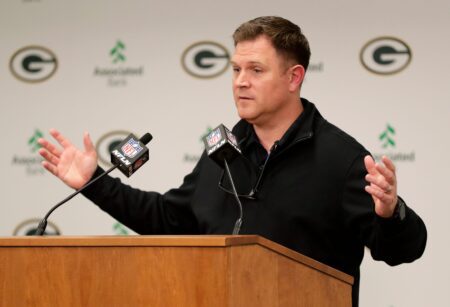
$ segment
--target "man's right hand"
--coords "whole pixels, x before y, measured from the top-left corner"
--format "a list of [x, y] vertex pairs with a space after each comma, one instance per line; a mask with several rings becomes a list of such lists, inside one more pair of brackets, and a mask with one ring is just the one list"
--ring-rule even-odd
[[51, 129], [50, 133], [59, 144], [61, 148], [54, 145], [45, 139], [39, 139], [38, 143], [43, 147], [39, 150], [39, 154], [45, 159], [42, 163], [43, 167], [60, 179], [69, 186], [75, 189], [79, 189], [89, 181], [97, 168], [97, 154], [94, 146], [87, 132], [84, 133], [83, 141], [84, 143], [84, 152], [77, 148], [67, 139], [55, 129]]

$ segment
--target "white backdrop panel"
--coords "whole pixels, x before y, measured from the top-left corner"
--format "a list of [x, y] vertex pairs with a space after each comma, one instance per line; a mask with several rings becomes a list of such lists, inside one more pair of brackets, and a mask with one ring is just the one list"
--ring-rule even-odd
[[[238, 119], [232, 100], [230, 71], [211, 79], [194, 78], [181, 67], [181, 56], [187, 47], [198, 41], [211, 41], [221, 44], [232, 54], [233, 48], [231, 34], [240, 23], [260, 15], [281, 15], [300, 25], [310, 40], [313, 66], [302, 89], [302, 95], [315, 103], [326, 118], [352, 135], [375, 154], [412, 154], [413, 159], [397, 162], [400, 193], [411, 207], [423, 217], [429, 232], [428, 246], [424, 256], [414, 263], [393, 268], [371, 260], [369, 253], [362, 265], [361, 306], [448, 306], [450, 282], [450, 243], [448, 238], [450, 209], [445, 193], [448, 185], [449, 160], [442, 154], [450, 150], [449, 137], [450, 94], [448, 88], [450, 65], [447, 54], [450, 49], [448, 37], [450, 5], [448, 1], [323, 1], [229, 1], [225, 2], [199, 1], [90, 1], [11, 0], [0, 2], [0, 76], [1, 102], [0, 127], [7, 145], [1, 153], [1, 166], [5, 173], [1, 178], [1, 196], [0, 235], [9, 236], [19, 224], [27, 219], [41, 217], [52, 205], [73, 191], [41, 170], [31, 137], [38, 131], [47, 136], [50, 128], [57, 128], [80, 146], [83, 131], [89, 131], [95, 142], [110, 131], [127, 130], [140, 135], [148, 131], [153, 134], [150, 162], [130, 179], [122, 178], [131, 186], [163, 192], [182, 183], [182, 178], [195, 166], [192, 158], [202, 153], [200, 138], [208, 129], [222, 123], [231, 128]], [[115, 221], [81, 196], [54, 213], [51, 219], [64, 235], [90, 235], [119, 233]], [[377, 75], [365, 69], [359, 59], [360, 50], [370, 40], [382, 36], [393, 36], [407, 43], [412, 53], [411, 63], [400, 73], [387, 76]], [[55, 74], [46, 81], [34, 84], [23, 82], [14, 77], [9, 68], [10, 59], [17, 50], [30, 44], [49, 48], [59, 60]], [[136, 74], [112, 78], [96, 74], [95, 70], [113, 70], [118, 68], [140, 71]], [[396, 145], [385, 148], [379, 137], [389, 126], [396, 131], [390, 136]], [[119, 41], [124, 45], [117, 54], [109, 54]], [[125, 60], [112, 63], [120, 53]]]

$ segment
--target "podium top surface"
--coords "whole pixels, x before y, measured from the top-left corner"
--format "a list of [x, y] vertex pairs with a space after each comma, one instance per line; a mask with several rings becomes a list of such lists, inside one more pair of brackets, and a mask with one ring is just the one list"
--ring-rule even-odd
[[0, 237], [0, 248], [29, 247], [225, 247], [251, 245], [259, 245], [272, 251], [339, 279], [349, 284], [353, 284], [353, 277], [340, 271], [330, 267], [315, 260], [269, 240], [256, 235], [206, 235], [196, 236], [192, 235], [162, 236], [153, 236], [135, 235], [133, 236], [48, 236]]
[[11, 237], [0, 237], [0, 247], [13, 246], [19, 247], [32, 246], [105, 246], [180, 246], [195, 246], [197, 247], [202, 246], [206, 247], [210, 246], [223, 247], [237, 245], [242, 245], [257, 244], [260, 237], [255, 235], [246, 236], [208, 235], [194, 236], [196, 235], [178, 235], [174, 236], [168, 235], [158, 235], [154, 236], [138, 235], [132, 235], [130, 236], [33, 236]]

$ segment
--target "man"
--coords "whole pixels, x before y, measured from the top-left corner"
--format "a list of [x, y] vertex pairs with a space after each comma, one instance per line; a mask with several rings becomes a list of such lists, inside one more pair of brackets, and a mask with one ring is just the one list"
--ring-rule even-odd
[[[234, 99], [241, 120], [233, 129], [244, 154], [231, 163], [230, 168], [243, 204], [244, 216], [241, 234], [258, 234], [354, 276], [353, 305], [358, 305], [359, 269], [365, 246], [369, 247], [373, 258], [394, 265], [415, 260], [422, 255], [426, 242], [426, 228], [422, 221], [397, 195], [397, 183], [394, 164], [384, 156], [383, 164], [375, 163], [367, 151], [351, 137], [325, 120], [312, 103], [300, 97], [300, 90], [310, 58], [309, 45], [299, 27], [287, 20], [277, 17], [260, 17], [243, 24], [234, 32], [235, 52], [232, 58]], [[230, 189], [230, 183], [219, 168], [204, 153], [193, 172], [186, 177], [181, 187], [162, 194], [137, 190], [123, 184], [119, 180], [106, 176], [83, 193], [101, 208], [129, 227], [142, 234], [229, 234], [239, 213]], [[88, 134], [84, 135], [84, 151], [78, 150], [56, 130], [51, 130], [51, 134], [63, 148], [61, 149], [42, 139], [40, 153], [45, 159], [42, 166], [73, 188], [78, 189], [103, 171], [97, 165], [97, 155]]]

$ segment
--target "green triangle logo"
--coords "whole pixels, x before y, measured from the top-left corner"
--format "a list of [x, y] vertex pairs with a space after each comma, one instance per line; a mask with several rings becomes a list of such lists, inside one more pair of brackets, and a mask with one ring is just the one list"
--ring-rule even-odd
[[110, 55], [112, 58], [112, 62], [115, 64], [119, 62], [125, 62], [126, 60], [126, 58], [123, 52], [125, 49], [125, 45], [122, 41], [118, 40], [116, 43], [116, 44], [110, 51]]
[[379, 135], [379, 139], [382, 143], [382, 147], [385, 148], [386, 148], [390, 147], [395, 148], [396, 144], [394, 137], [396, 133], [394, 128], [389, 124], [387, 124], [386, 129]]

